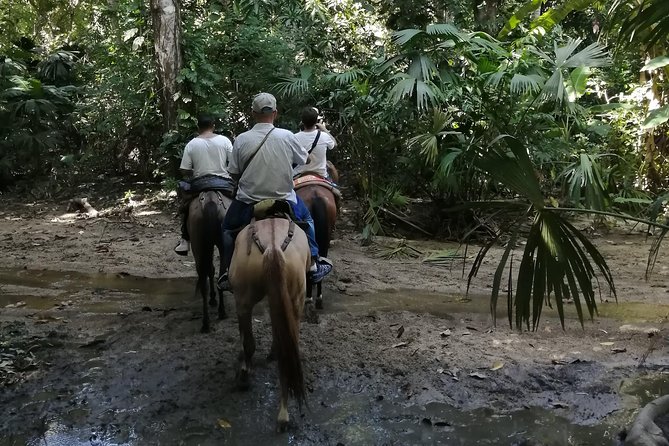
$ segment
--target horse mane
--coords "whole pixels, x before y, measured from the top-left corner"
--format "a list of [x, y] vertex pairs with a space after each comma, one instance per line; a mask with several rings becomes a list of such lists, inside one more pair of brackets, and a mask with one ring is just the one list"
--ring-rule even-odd
[[271, 241], [263, 255], [263, 271], [269, 284], [267, 292], [277, 357], [282, 391], [294, 397], [300, 408], [306, 400], [303, 372], [299, 351], [299, 321], [295, 317], [295, 313], [284, 271], [291, 271], [285, 268], [286, 258], [275, 239], [275, 225], [273, 219], [269, 219], [271, 223]]

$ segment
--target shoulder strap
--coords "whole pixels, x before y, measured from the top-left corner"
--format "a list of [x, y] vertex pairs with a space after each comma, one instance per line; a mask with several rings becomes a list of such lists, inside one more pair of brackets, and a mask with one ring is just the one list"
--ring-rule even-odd
[[276, 127], [273, 127], [265, 136], [245, 163], [240, 173], [240, 177], [245, 171], [250, 163], [268, 138], [269, 136]]
[[308, 153], [310, 155], [315, 148], [319, 140], [321, 134], [321, 130], [319, 130], [318, 129], [317, 134]]

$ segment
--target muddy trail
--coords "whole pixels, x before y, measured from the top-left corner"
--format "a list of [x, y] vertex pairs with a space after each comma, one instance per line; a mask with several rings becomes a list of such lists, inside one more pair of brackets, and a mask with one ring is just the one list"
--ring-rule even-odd
[[[212, 333], [200, 335], [201, 303], [195, 296], [192, 257], [175, 260], [171, 252], [178, 225], [173, 215], [160, 208], [137, 209], [132, 219], [83, 220], [63, 212], [63, 206], [48, 203], [35, 207], [4, 207], [0, 246], [5, 254], [0, 265], [0, 445], [181, 445], [255, 444], [354, 445], [384, 444], [487, 445], [617, 445], [617, 433], [630, 422], [641, 404], [669, 390], [665, 317], [668, 270], [659, 260], [656, 275], [648, 283], [642, 280], [648, 240], [631, 232], [595, 236], [618, 279], [619, 303], [600, 302], [599, 315], [582, 329], [570, 305], [565, 332], [548, 308], [536, 333], [510, 330], [502, 307], [495, 327], [489, 313], [489, 287], [495, 264], [495, 251], [487, 261], [467, 297], [460, 265], [430, 265], [413, 256], [388, 258], [384, 253], [398, 241], [388, 240], [362, 248], [353, 233], [342, 227], [332, 253], [337, 269], [325, 288], [325, 306], [317, 324], [302, 323], [301, 346], [308, 391], [308, 407], [290, 406], [291, 422], [288, 434], [274, 434], [278, 397], [276, 363], [266, 361], [271, 329], [265, 304], [259, 305], [253, 319], [258, 347], [249, 391], [237, 391], [234, 382], [239, 339], [232, 297], [227, 295], [228, 319], [215, 322]], [[409, 242], [421, 253], [454, 249], [453, 245], [430, 242]]]

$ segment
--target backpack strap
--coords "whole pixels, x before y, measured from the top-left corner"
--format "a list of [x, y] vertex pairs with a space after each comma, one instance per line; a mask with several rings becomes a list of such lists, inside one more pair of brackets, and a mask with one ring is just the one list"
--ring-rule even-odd
[[240, 173], [240, 178], [246, 170], [253, 159], [268, 138], [269, 136], [276, 127], [273, 127], [265, 136], [256, 148], [252, 154], [247, 160], [244, 165], [243, 168]]
[[315, 148], [319, 140], [321, 134], [321, 130], [319, 130], [318, 129], [317, 134], [308, 153], [310, 155]]

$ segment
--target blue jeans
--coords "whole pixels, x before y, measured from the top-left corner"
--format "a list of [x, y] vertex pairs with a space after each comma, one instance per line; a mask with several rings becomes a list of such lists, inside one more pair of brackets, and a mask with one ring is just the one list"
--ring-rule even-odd
[[[248, 204], [235, 199], [232, 203], [226, 214], [223, 224], [223, 232], [224, 252], [223, 265], [224, 271], [228, 270], [231, 263], [234, 247], [234, 243], [238, 232], [250, 223], [253, 217], [253, 204]], [[307, 223], [308, 227], [306, 231], [312, 258], [319, 258], [319, 252], [315, 237], [314, 223], [309, 211], [303, 201], [297, 196], [297, 203], [288, 202], [297, 220]]]

